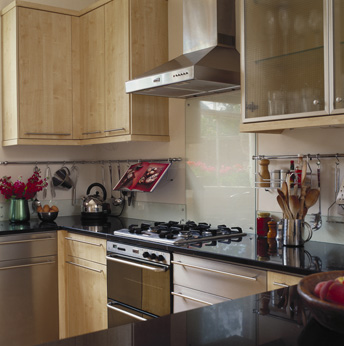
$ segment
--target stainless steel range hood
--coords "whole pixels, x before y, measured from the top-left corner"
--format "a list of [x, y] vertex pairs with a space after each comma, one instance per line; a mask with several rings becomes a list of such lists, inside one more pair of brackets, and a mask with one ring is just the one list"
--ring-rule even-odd
[[184, 98], [222, 92], [240, 88], [240, 54], [235, 48], [235, 0], [183, 0], [183, 55], [176, 58], [126, 83], [126, 92], [145, 95], [179, 98]]

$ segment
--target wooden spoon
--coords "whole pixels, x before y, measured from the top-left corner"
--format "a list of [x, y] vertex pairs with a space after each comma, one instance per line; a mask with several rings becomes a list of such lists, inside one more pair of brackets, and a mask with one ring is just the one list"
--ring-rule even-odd
[[282, 195], [278, 195], [277, 197], [277, 201], [283, 213], [286, 215], [287, 219], [293, 219], [293, 217], [286, 202], [281, 196]]
[[281, 188], [281, 189], [285, 196], [287, 196], [288, 190], [286, 181], [283, 181]]
[[300, 209], [300, 201], [298, 197], [299, 196], [293, 195], [289, 197], [289, 201], [290, 209], [294, 219], [297, 219]]
[[317, 189], [311, 189], [306, 193], [305, 200], [305, 207], [308, 209], [314, 205], [317, 201], [319, 197], [320, 193], [321, 192]]
[[286, 200], [286, 195], [285, 194], [281, 189], [277, 188], [278, 195], [281, 196], [282, 199], [285, 200]]
[[285, 180], [282, 184], [281, 190], [283, 193], [285, 197], [286, 202], [288, 203], [289, 197], [288, 190], [288, 186], [286, 181]]
[[287, 187], [287, 193], [286, 198], [287, 204], [289, 207], [289, 198], [288, 198], [291, 194], [291, 177], [290, 173], [288, 174], [287, 175], [286, 181]]
[[308, 210], [305, 206], [303, 209], [302, 215], [300, 210], [300, 215], [301, 219], [304, 219], [308, 211]]
[[305, 206], [305, 197], [307, 192], [307, 188], [306, 186], [302, 186], [301, 189], [300, 206], [300, 216], [302, 220], [306, 214], [308, 209]]

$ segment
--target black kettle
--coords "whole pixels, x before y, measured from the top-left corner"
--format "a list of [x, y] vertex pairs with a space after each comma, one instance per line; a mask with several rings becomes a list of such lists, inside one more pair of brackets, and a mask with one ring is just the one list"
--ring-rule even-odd
[[[107, 195], [105, 187], [99, 183], [92, 183], [88, 188], [86, 194], [88, 195], [83, 197], [82, 210], [81, 215], [82, 213], [82, 218], [89, 219], [95, 219], [106, 218], [111, 212], [110, 204], [105, 202]], [[92, 194], [91, 193], [92, 188], [96, 192]], [[100, 193], [101, 190], [102, 196]]]

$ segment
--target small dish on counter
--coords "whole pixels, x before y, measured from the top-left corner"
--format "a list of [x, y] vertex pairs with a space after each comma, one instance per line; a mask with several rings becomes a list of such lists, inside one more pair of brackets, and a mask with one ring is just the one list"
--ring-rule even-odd
[[336, 278], [344, 276], [344, 270], [339, 271], [333, 271], [317, 273], [306, 276], [300, 281], [297, 287], [298, 293], [308, 306], [314, 317], [320, 324], [329, 329], [343, 334], [344, 332], [343, 328], [344, 322], [344, 305], [321, 299], [314, 293], [314, 289], [319, 282], [331, 280], [335, 280]]

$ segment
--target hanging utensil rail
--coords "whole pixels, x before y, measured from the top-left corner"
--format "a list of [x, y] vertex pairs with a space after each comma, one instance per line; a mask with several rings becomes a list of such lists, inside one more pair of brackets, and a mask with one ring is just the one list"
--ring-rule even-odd
[[162, 159], [131, 159], [123, 160], [125, 159], [117, 160], [80, 160], [82, 161], [76, 160], [54, 161], [0, 161], [0, 165], [42, 165], [46, 164], [51, 165], [58, 164], [62, 165], [67, 164], [93, 164], [116, 163], [127, 163], [142, 162], [146, 161], [151, 162], [158, 162], [167, 161], [172, 163], [182, 161], [182, 158], [166, 158]]
[[260, 160], [264, 159], [275, 160], [273, 159], [281, 160], [286, 159], [284, 160], [293, 159], [297, 159], [301, 158], [306, 159], [311, 159], [309, 160], [316, 159], [339, 158], [344, 157], [344, 154], [340, 154], [338, 153], [336, 154], [301, 154], [281, 155], [256, 155], [252, 156], [253, 161], [254, 160]]

